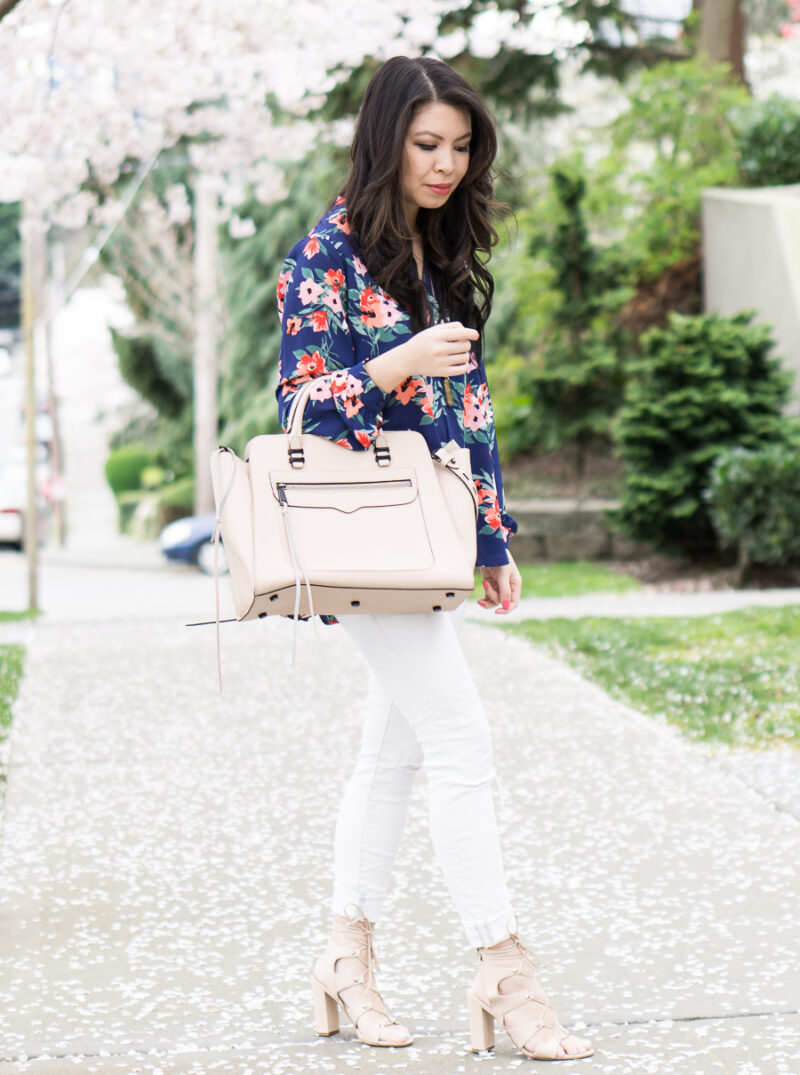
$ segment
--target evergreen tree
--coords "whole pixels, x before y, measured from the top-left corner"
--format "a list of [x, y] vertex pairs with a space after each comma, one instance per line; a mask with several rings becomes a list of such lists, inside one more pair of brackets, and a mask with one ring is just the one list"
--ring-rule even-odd
[[616, 285], [617, 271], [608, 254], [594, 246], [589, 237], [582, 207], [586, 192], [583, 176], [560, 165], [551, 172], [557, 210], [554, 222], [541, 229], [531, 242], [531, 254], [546, 259], [551, 269], [552, 306], [549, 318], [520, 375], [520, 388], [530, 399], [529, 413], [525, 416], [529, 445], [552, 449], [569, 443], [576, 446], [576, 468], [579, 485], [584, 471], [587, 453], [594, 439], [610, 437], [610, 421], [621, 403], [623, 355], [627, 343], [614, 318], [631, 292]]
[[725, 450], [737, 446], [758, 450], [766, 445], [785, 443], [792, 427], [783, 416], [792, 376], [770, 352], [774, 343], [766, 325], [750, 325], [751, 312], [728, 318], [717, 315], [684, 316], [672, 313], [666, 329], [652, 329], [641, 339], [641, 356], [630, 363], [624, 403], [616, 429], [617, 450], [625, 463], [625, 484], [617, 521], [630, 536], [652, 542], [668, 551], [703, 553], [715, 547], [715, 539], [705, 494], [714, 460]]

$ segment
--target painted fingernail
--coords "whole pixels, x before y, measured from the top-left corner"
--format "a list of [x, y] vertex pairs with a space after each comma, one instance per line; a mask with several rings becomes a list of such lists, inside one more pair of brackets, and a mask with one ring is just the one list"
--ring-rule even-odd
[[503, 609], [507, 612], [510, 608], [510, 602], [509, 600], [505, 600], [502, 604]]
[[483, 580], [483, 586], [486, 591], [488, 591], [488, 582], [485, 580]]

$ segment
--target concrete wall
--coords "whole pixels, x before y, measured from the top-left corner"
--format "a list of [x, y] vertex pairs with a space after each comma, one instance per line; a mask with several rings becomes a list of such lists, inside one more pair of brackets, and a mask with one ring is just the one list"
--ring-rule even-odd
[[533, 560], [587, 560], [604, 559], [625, 560], [650, 555], [655, 551], [651, 545], [633, 541], [612, 529], [606, 513], [618, 507], [618, 501], [587, 499], [580, 503], [574, 500], [517, 500], [510, 498], [507, 502], [507, 510], [519, 523], [519, 531], [511, 540], [512, 553], [518, 561]]
[[757, 311], [757, 320], [772, 324], [777, 353], [795, 376], [791, 412], [800, 413], [800, 184], [752, 190], [713, 188], [703, 192], [704, 304], [706, 310], [727, 315], [752, 308]]

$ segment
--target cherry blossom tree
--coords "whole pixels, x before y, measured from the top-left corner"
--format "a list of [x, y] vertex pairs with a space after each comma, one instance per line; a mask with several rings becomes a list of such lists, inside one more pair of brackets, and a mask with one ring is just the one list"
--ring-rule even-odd
[[[250, 186], [258, 200], [269, 201], [281, 195], [284, 162], [299, 159], [311, 146], [317, 126], [304, 117], [308, 107], [323, 99], [332, 84], [330, 70], [358, 65], [367, 53], [378, 56], [420, 48], [414, 35], [432, 36], [445, 0], [385, 0], [380, 6], [345, 0], [323, 5], [312, 0], [239, 0], [234, 6], [207, 0], [141, 0], [122, 5], [113, 0], [21, 0], [0, 21], [0, 70], [4, 85], [3, 124], [0, 140], [0, 200], [24, 200], [29, 227], [54, 223], [75, 228], [87, 222], [111, 229], [125, 212], [126, 202], [114, 196], [121, 173], [134, 162], [145, 172], [166, 148], [185, 143], [198, 188], [216, 183], [233, 206]], [[214, 402], [208, 384], [217, 377], [208, 359], [214, 354], [213, 320], [197, 298], [208, 295], [214, 258], [195, 259], [195, 343], [195, 383], [204, 386], [197, 399]], [[215, 420], [206, 403], [195, 409], [195, 419], [205, 432], [196, 441], [199, 461], [213, 443]], [[209, 508], [210, 485], [201, 482], [197, 508]], [[212, 198], [194, 199], [215, 213]], [[203, 463], [196, 468], [199, 479], [207, 475]], [[179, 195], [169, 212], [180, 211]]]
[[248, 181], [264, 201], [280, 192], [280, 162], [298, 158], [310, 147], [316, 128], [303, 117], [308, 106], [321, 99], [332, 84], [330, 70], [357, 65], [365, 56], [418, 50], [421, 40], [433, 38], [445, 0], [386, 0], [378, 6], [347, 0], [330, 4], [304, 0], [240, 0], [232, 5], [205, 0], [141, 0], [129, 5], [110, 0], [21, 0], [0, 23], [0, 61], [4, 90], [0, 167], [7, 178], [0, 195], [4, 201], [24, 196], [32, 208], [67, 226], [82, 223], [90, 213], [101, 223], [119, 211], [112, 201], [100, 206], [92, 185], [109, 188], [127, 162], [146, 161], [181, 138], [189, 139], [192, 163], [198, 170], [227, 176], [232, 197]]

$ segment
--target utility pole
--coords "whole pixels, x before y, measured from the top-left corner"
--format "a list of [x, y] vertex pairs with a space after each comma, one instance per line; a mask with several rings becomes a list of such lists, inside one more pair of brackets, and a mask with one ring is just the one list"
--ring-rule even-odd
[[26, 362], [26, 403], [25, 408], [27, 456], [27, 498], [24, 522], [24, 545], [28, 571], [28, 607], [32, 610], [38, 608], [38, 495], [36, 469], [36, 416], [37, 410], [36, 387], [36, 350], [37, 322], [43, 315], [42, 296], [46, 248], [44, 224], [24, 205], [21, 231], [23, 270], [23, 331]]
[[211, 452], [217, 445], [217, 386], [218, 380], [216, 354], [218, 321], [217, 300], [217, 244], [219, 183], [214, 176], [200, 174], [195, 187], [195, 226], [194, 249], [195, 299], [194, 393], [194, 436], [195, 514], [204, 514], [214, 510], [214, 504], [209, 461]]

